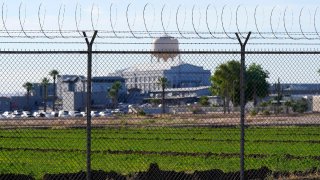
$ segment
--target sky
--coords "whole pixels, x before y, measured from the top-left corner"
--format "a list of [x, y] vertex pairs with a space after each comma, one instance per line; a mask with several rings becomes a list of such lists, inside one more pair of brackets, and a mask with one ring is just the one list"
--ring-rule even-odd
[[[1, 0], [1, 17], [0, 28], [2, 37], [5, 36], [9, 37], [14, 35], [28, 37], [32, 37], [33, 33], [28, 33], [28, 30], [44, 31], [45, 32], [36, 34], [41, 36], [54, 35], [61, 37], [50, 41], [60, 41], [62, 36], [66, 36], [70, 35], [80, 37], [77, 39], [68, 39], [63, 41], [78, 41], [77, 46], [67, 44], [54, 46], [41, 44], [41, 46], [31, 45], [18, 45], [23, 49], [28, 48], [81, 49], [85, 48], [81, 33], [60, 33], [56, 30], [68, 31], [72, 30], [87, 31], [98, 30], [100, 37], [96, 41], [95, 49], [127, 49], [130, 47], [133, 49], [150, 49], [152, 40], [154, 36], [159, 36], [170, 31], [179, 32], [177, 30], [191, 32], [193, 35], [175, 33], [171, 35], [181, 39], [181, 49], [208, 49], [204, 44], [213, 42], [217, 43], [218, 39], [213, 39], [209, 32], [218, 33], [214, 36], [223, 37], [223, 43], [228, 35], [232, 39], [226, 42], [237, 44], [234, 33], [226, 35], [222, 32], [247, 32], [252, 31], [258, 38], [257, 32], [269, 32], [265, 37], [275, 37], [270, 32], [285, 32], [285, 30], [292, 32], [315, 32], [315, 28], [320, 30], [320, 10], [317, 9], [320, 3], [316, 0], [271, 0], [267, 1], [263, 0], [227, 0], [221, 1], [203, 0], [199, 1], [193, 0], [164, 0], [160, 1], [156, 0], [108, 0], [54, 0]], [[138, 33], [129, 33], [130, 30], [134, 32], [137, 31], [161, 31], [150, 38], [148, 34], [141, 35]], [[190, 40], [186, 39], [191, 36], [197, 37], [196, 32], [207, 34], [200, 36], [208, 39], [198, 39], [190, 41], [198, 44], [189, 45]], [[111, 38], [102, 38], [103, 35], [114, 36], [128, 36], [132, 38], [121, 39]], [[261, 38], [258, 40], [248, 42], [251, 43], [261, 43], [265, 42], [272, 43], [271, 39], [265, 40]], [[15, 44], [5, 44], [1, 43], [0, 48], [16, 48]], [[124, 42], [128, 43], [137, 42], [145, 44], [136, 46], [120, 44]], [[6, 33], [6, 29], [19, 31], [23, 30], [27, 33]], [[126, 30], [127, 34], [116, 33], [102, 34], [103, 31], [113, 32], [113, 30], [117, 32]], [[21, 41], [20, 38], [5, 38], [5, 40], [10, 42]], [[230, 48], [230, 45], [219, 44], [219, 48]], [[305, 35], [309, 38], [319, 38], [319, 35]], [[24, 38], [23, 41], [34, 41], [32, 38]], [[292, 38], [304, 38], [301, 34], [298, 36], [292, 36]], [[52, 34], [45, 31], [55, 30], [57, 32]], [[49, 41], [47, 38], [36, 41]], [[259, 48], [262, 46], [257, 45], [253, 48]], [[239, 48], [235, 44], [232, 48]], [[317, 41], [307, 40], [314, 43]]]
[[[148, 0], [67, 0], [1, 0], [0, 36], [0, 50], [85, 50], [86, 46], [83, 37], [75, 30], [85, 31], [90, 35], [93, 29], [100, 31], [94, 45], [94, 50], [151, 50], [153, 38], [168, 33], [180, 41], [179, 49], [184, 50], [239, 50], [239, 45], [235, 37], [234, 32], [240, 31], [244, 37], [251, 30], [253, 34], [247, 46], [247, 50], [292, 50], [319, 49], [319, 36], [315, 34], [315, 29], [320, 29], [320, 9], [317, 9], [320, 4], [318, 0], [245, 0], [226, 0], [222, 1], [202, 0], [198, 1], [194, 0]], [[7, 58], [6, 65], [0, 68], [2, 82], [7, 81], [12, 84], [6, 88], [0, 87], [0, 92], [10, 93], [14, 91], [22, 91], [21, 84], [26, 81], [39, 81], [53, 67], [46, 67], [50, 64], [64, 73], [75, 74], [81, 74], [83, 67], [79, 68], [73, 64], [66, 66], [64, 64], [64, 56], [43, 57], [25, 56], [10, 56], [2, 55], [2, 59]], [[275, 82], [279, 77], [285, 82], [302, 82], [313, 83], [320, 82], [319, 76], [316, 72], [319, 67], [316, 56], [288, 56], [275, 62], [275, 56], [257, 57], [248, 60], [248, 64], [257, 61], [270, 72], [270, 82]], [[124, 62], [131, 57], [115, 57], [109, 61], [120, 58], [123, 62], [100, 63], [105, 65], [98, 66], [93, 70], [99, 75], [104, 75], [117, 69], [125, 68], [131, 64]], [[220, 60], [208, 65], [203, 57], [200, 62], [195, 59], [183, 59], [185, 61], [202, 66], [213, 71]], [[284, 30], [290, 32], [304, 32], [305, 37], [315, 40], [303, 40], [289, 39]], [[36, 30], [39, 36], [53, 35], [58, 36], [54, 39], [44, 38], [32, 38], [31, 30]], [[68, 56], [65, 62], [74, 62], [78, 57]], [[270, 32], [262, 35], [268, 39], [262, 39], [257, 32], [257, 26], [260, 32]], [[56, 63], [44, 63], [41, 58], [51, 61], [56, 61]], [[150, 36], [146, 33], [146, 29], [151, 32], [158, 32]], [[306, 38], [300, 33], [293, 38]], [[191, 35], [186, 33], [179, 34], [178, 29], [182, 32], [191, 32]], [[271, 33], [272, 29], [277, 35], [278, 39]], [[196, 32], [200, 32], [201, 38], [197, 38]], [[213, 38], [208, 32], [212, 32], [217, 38]], [[61, 38], [70, 35], [77, 38]], [[297, 43], [305, 43], [309, 45], [293, 45]], [[125, 36], [130, 38], [115, 38], [115, 36], [121, 37]], [[233, 57], [226, 56], [225, 58], [232, 59]], [[51, 29], [56, 32], [50, 34]], [[144, 31], [142, 35], [137, 31]], [[224, 31], [228, 32], [229, 39]], [[278, 43], [291, 43], [282, 45]], [[284, 36], [288, 39], [280, 39]], [[9, 35], [5, 30], [9, 30]], [[113, 29], [117, 33], [112, 33]], [[113, 36], [108, 38], [103, 36]]]

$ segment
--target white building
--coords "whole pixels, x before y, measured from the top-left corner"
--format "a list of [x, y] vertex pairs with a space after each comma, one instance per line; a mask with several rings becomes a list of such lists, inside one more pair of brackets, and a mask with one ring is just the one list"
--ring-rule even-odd
[[[71, 111], [74, 110], [79, 110], [84, 111], [86, 107], [87, 85], [87, 78], [83, 76], [75, 75], [62, 75], [58, 77], [57, 86], [57, 96], [62, 99], [63, 105], [63, 109]], [[91, 104], [94, 109], [103, 109], [111, 103], [111, 99], [108, 96], [108, 92], [113, 84], [118, 80], [121, 84], [121, 88], [119, 92], [119, 100], [122, 101], [125, 97], [126, 92], [125, 83], [124, 79], [120, 77], [111, 77], [107, 76], [105, 77], [92, 77], [92, 84], [91, 82], [92, 87]]]
[[205, 70], [203, 67], [177, 61], [172, 62], [144, 63], [145, 64], [138, 65], [122, 70], [116, 72], [110, 75], [116, 76], [120, 76], [124, 78], [127, 89], [131, 89], [135, 88], [140, 89], [142, 93], [147, 93], [151, 91], [156, 91], [162, 89], [158, 83], [160, 78], [164, 77], [168, 79], [168, 84], [167, 88], [184, 88], [189, 87], [210, 86], [210, 78], [211, 74], [210, 70]]

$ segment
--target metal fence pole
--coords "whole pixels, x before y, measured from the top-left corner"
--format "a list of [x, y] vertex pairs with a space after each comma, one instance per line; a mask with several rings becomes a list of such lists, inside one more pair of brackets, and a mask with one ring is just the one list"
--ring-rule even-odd
[[86, 99], [87, 107], [86, 111], [87, 113], [87, 124], [86, 128], [87, 134], [87, 148], [86, 150], [87, 160], [86, 164], [87, 168], [87, 180], [91, 180], [91, 91], [92, 63], [92, 46], [97, 34], [97, 31], [94, 31], [94, 34], [90, 42], [89, 41], [87, 36], [85, 32], [83, 32], [88, 49], [87, 72], [87, 95]]
[[243, 44], [240, 37], [237, 32], [236, 34], [237, 38], [241, 47], [241, 61], [240, 80], [240, 108], [241, 106], [240, 115], [241, 136], [240, 139], [240, 180], [244, 180], [245, 178], [245, 166], [244, 162], [245, 134], [245, 123], [244, 125], [245, 119], [245, 48], [248, 41], [250, 37], [251, 33], [252, 32], [249, 32], [246, 38], [244, 43]]

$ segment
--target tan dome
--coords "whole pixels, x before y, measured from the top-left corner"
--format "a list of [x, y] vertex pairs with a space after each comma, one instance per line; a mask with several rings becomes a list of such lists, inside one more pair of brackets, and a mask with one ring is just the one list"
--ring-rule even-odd
[[153, 41], [153, 45], [152, 50], [158, 53], [153, 53], [154, 56], [159, 59], [164, 59], [162, 60], [166, 61], [171, 58], [172, 59], [174, 59], [178, 54], [179, 48], [179, 44], [178, 40], [173, 37], [166, 35], [165, 35], [158, 38], [157, 38]]

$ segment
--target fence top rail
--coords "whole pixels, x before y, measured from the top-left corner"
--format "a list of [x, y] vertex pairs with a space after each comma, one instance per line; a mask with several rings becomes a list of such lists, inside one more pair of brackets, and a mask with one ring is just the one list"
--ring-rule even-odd
[[[239, 54], [241, 53], [240, 49], [239, 51], [234, 51], [222, 50], [214, 51], [216, 50], [210, 51], [206, 50], [204, 51], [92, 51], [93, 54], [159, 54], [163, 53], [170, 54]], [[0, 51], [0, 54], [86, 54], [89, 52], [84, 50], [82, 51], [54, 51], [56, 50], [51, 51], [46, 50], [42, 51], [36, 50], [35, 51], [31, 50], [30, 51], [20, 50], [15, 51], [9, 50], [11, 51]], [[308, 51], [285, 51], [277, 50], [267, 51], [263, 50], [263, 51], [256, 50], [252, 51], [251, 50], [244, 52], [247, 54], [320, 54], [320, 51], [314, 51], [316, 50]]]

